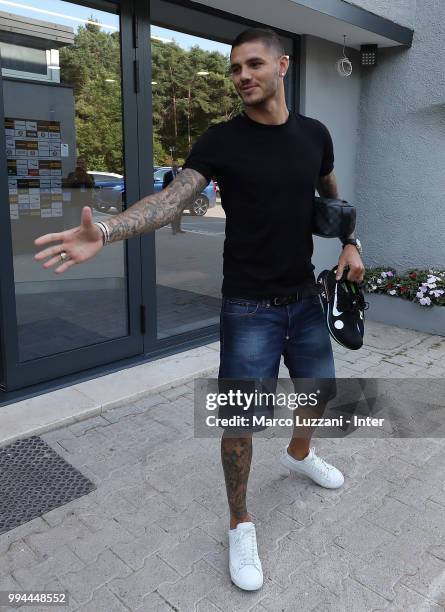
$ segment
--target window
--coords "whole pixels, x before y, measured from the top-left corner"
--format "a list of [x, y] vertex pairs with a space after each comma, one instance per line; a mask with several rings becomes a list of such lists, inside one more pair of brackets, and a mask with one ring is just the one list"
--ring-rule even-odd
[[48, 70], [47, 59], [47, 54], [46, 50], [33, 48], [0, 42], [0, 48], [2, 60], [2, 69], [32, 73], [38, 75], [43, 75], [46, 79]]

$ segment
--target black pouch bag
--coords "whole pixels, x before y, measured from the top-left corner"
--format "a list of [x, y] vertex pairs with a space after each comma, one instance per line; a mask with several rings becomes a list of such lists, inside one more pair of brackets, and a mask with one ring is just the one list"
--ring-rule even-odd
[[330, 238], [345, 238], [351, 235], [355, 228], [356, 218], [356, 211], [355, 207], [346, 201], [332, 198], [326, 198], [314, 197], [312, 233], [321, 237]]

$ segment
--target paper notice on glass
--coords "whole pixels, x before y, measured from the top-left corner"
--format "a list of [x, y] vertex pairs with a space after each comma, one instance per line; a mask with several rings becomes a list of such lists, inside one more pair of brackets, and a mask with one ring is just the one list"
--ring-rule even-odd
[[10, 218], [13, 219], [19, 219], [19, 209], [17, 204], [13, 204], [11, 205], [10, 206]]

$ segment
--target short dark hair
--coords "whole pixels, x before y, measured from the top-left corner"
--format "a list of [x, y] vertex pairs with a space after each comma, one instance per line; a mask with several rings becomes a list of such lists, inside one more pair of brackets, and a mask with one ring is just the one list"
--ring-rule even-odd
[[235, 39], [232, 44], [232, 50], [236, 47], [240, 46], [245, 43], [256, 41], [260, 41], [267, 47], [276, 51], [279, 56], [285, 55], [285, 50], [283, 42], [277, 33], [273, 30], [266, 28], [250, 28], [240, 33]]

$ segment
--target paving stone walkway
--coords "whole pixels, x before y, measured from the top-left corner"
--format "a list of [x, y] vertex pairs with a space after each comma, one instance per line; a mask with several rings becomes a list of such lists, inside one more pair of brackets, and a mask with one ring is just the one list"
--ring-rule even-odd
[[[441, 439], [362, 439], [352, 436], [342, 439], [314, 439], [317, 452], [344, 471], [346, 481], [340, 490], [325, 490], [302, 477], [292, 476], [276, 461], [285, 441], [281, 439], [256, 439], [249, 488], [249, 507], [255, 519], [265, 578], [262, 590], [247, 594], [231, 584], [228, 574], [227, 507], [217, 439], [193, 439], [193, 382], [189, 383], [42, 436], [54, 449], [96, 483], [98, 490], [0, 536], [0, 590], [68, 590], [71, 605], [58, 608], [25, 607], [21, 609], [96, 612], [135, 611], [152, 612], [173, 610], [207, 612], [229, 611], [370, 612], [442, 612], [445, 608], [445, 441]], [[365, 347], [357, 353], [335, 347], [337, 376], [414, 377], [445, 377], [445, 338], [369, 323]]]

